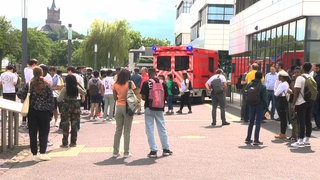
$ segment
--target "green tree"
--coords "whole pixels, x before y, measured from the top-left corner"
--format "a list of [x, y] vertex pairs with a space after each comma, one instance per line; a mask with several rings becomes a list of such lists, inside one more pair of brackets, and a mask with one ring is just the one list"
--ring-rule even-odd
[[68, 46], [67, 42], [63, 41], [55, 41], [54, 43], [53, 41], [51, 48], [52, 46], [52, 54], [48, 62], [49, 65], [55, 65], [53, 66], [61, 65], [66, 66], [68, 62], [67, 63]]
[[156, 38], [145, 37], [143, 38], [142, 39], [142, 45], [146, 47], [152, 47], [153, 45], [160, 46], [166, 46], [170, 45], [170, 40], [167, 39], [163, 40]]
[[142, 37], [140, 32], [138, 31], [131, 30], [129, 31], [130, 43], [130, 47], [128, 48], [133, 49], [139, 49], [142, 45]]
[[31, 58], [36, 58], [39, 62], [39, 64], [47, 64], [51, 55], [51, 48], [52, 42], [43, 32], [39, 31], [29, 28], [28, 31], [28, 43], [27, 41], [28, 49], [28, 56], [31, 60]]
[[19, 48], [19, 42], [16, 36], [15, 37], [16, 33], [10, 21], [7, 21], [5, 17], [4, 16], [0, 16], [0, 71], [2, 67], [2, 59], [7, 56], [11, 57], [15, 57], [12, 52], [17, 52], [21, 51], [21, 48]]
[[[107, 67], [108, 61], [108, 51], [110, 54], [109, 63], [110, 67], [125, 66], [128, 62], [128, 54], [130, 42], [129, 30], [130, 26], [126, 20], [117, 21], [112, 23], [110, 23], [103, 21], [95, 20], [91, 25], [91, 29], [86, 39], [84, 40], [82, 48], [82, 54], [81, 59], [84, 64], [88, 66], [94, 67], [94, 47], [96, 43], [98, 48], [97, 57], [97, 68], [99, 69], [102, 67]], [[116, 61], [113, 60], [116, 59]]]

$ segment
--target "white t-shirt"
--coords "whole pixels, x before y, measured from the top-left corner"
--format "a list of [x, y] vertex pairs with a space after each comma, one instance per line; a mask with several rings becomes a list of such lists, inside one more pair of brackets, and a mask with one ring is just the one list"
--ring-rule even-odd
[[185, 79], [187, 80], [183, 80], [181, 84], [181, 88], [182, 92], [189, 92], [189, 88], [188, 90], [186, 84], [190, 83], [189, 79]]
[[[83, 76], [82, 78], [79, 74], [75, 73], [73, 73], [71, 74], [75, 76], [78, 83], [79, 84], [80, 84], [82, 88], [86, 88], [84, 86], [84, 81]], [[79, 92], [77, 99], [80, 100], [81, 98], [80, 94]]]
[[[294, 87], [297, 88], [301, 88], [300, 91], [298, 98], [295, 105], [300, 105], [306, 102], [303, 97], [302, 95], [304, 94], [305, 80], [305, 78], [301, 76], [298, 76], [296, 79]], [[308, 74], [304, 74], [306, 73], [302, 74], [306, 76], [306, 77], [310, 77], [310, 75]]]
[[48, 72], [44, 78], [45, 81], [50, 84], [51, 87], [53, 83], [51, 75], [50, 75]]
[[1, 74], [0, 79], [1, 84], [2, 82], [3, 89], [3, 93], [15, 93], [15, 84], [16, 84], [18, 79], [17, 75], [11, 72], [5, 72]]
[[[61, 86], [61, 83], [60, 78], [58, 74], [56, 74], [52, 77], [52, 81], [54, 78], [57, 78], [57, 84], [54, 86]], [[53, 97], [58, 97], [60, 93], [61, 90], [53, 90]]]
[[289, 85], [287, 81], [282, 82], [280, 81], [281, 82], [278, 86], [274, 93], [275, 96], [285, 97], [287, 94], [289, 87]]
[[105, 92], [104, 94], [106, 95], [113, 94], [113, 92], [112, 87], [115, 82], [113, 77], [108, 76], [106, 77], [102, 80], [102, 84], [103, 84], [105, 88]]
[[33, 77], [33, 69], [32, 69], [28, 67], [27, 66], [24, 70], [24, 72], [25, 80], [26, 84], [30, 82], [30, 81]]

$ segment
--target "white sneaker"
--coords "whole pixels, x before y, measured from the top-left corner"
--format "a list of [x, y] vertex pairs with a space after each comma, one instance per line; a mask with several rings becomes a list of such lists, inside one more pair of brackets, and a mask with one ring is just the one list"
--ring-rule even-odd
[[38, 155], [33, 155], [33, 160], [35, 161], [39, 161], [39, 159]]
[[292, 143], [291, 146], [292, 147], [304, 147], [304, 143], [302, 142], [297, 141], [297, 142]]
[[306, 145], [310, 145], [309, 138], [310, 137], [306, 137], [303, 139], [303, 143]]
[[131, 153], [127, 153], [122, 156], [125, 158], [127, 158], [132, 156], [132, 154]]
[[48, 140], [47, 145], [48, 146], [53, 146], [53, 143]]
[[292, 125], [290, 123], [288, 126], [288, 129], [292, 129]]
[[40, 153], [39, 160], [46, 161], [51, 160], [51, 158], [46, 154], [41, 154]]
[[113, 157], [116, 158], [120, 156], [119, 152], [118, 154], [113, 154]]

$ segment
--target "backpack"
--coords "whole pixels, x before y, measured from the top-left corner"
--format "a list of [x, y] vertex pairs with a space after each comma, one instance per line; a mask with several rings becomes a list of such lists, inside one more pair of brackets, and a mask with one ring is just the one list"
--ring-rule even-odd
[[243, 85], [241, 83], [243, 75], [242, 73], [238, 78], [237, 80], [236, 87], [238, 89], [242, 89], [243, 87]]
[[126, 111], [129, 116], [133, 116], [137, 109], [138, 109], [138, 104], [139, 106], [138, 100], [134, 92], [131, 87], [132, 85], [132, 81], [129, 81], [128, 84], [128, 88], [126, 96]]
[[255, 105], [260, 104], [261, 100], [260, 95], [261, 83], [259, 82], [257, 83], [252, 83], [248, 84], [248, 87], [246, 87], [246, 103], [249, 105]]
[[309, 78], [304, 75], [301, 76], [305, 78], [305, 84], [303, 97], [305, 101], [309, 102], [311, 101], [315, 101], [317, 97], [318, 92], [317, 89], [317, 84], [313, 77], [309, 77]]
[[180, 93], [179, 87], [177, 82], [173, 81], [171, 89], [172, 94], [175, 95], [179, 95]]
[[218, 77], [212, 80], [211, 83], [212, 93], [217, 94], [221, 94], [225, 91], [224, 90], [220, 77], [219, 76], [221, 75], [218, 75]]
[[99, 88], [98, 84], [99, 86], [98, 81], [100, 80], [96, 79], [91, 79], [93, 80], [90, 80], [88, 84], [89, 88], [89, 95], [92, 96], [97, 96], [99, 93]]
[[163, 86], [162, 82], [163, 84], [162, 80], [158, 80], [158, 82], [157, 82], [153, 79], [149, 79], [149, 88], [150, 86], [150, 82], [152, 85], [151, 89], [149, 89], [149, 99], [148, 97], [149, 103], [149, 108], [155, 110], [163, 109], [165, 104], [165, 95]]

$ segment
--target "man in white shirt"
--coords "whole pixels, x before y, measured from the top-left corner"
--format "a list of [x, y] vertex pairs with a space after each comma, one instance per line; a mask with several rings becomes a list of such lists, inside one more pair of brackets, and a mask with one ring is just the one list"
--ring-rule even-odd
[[227, 87], [227, 82], [222, 69], [217, 69], [216, 72], [216, 74], [211, 77], [205, 84], [205, 86], [209, 91], [212, 87], [211, 86], [212, 81], [213, 81], [216, 79], [220, 79], [221, 82], [224, 90], [222, 93], [214, 93], [214, 91], [211, 95], [212, 105], [212, 121], [211, 125], [214, 126], [216, 126], [216, 110], [219, 103], [220, 107], [220, 113], [221, 115], [222, 125], [229, 125], [230, 123], [226, 121], [225, 112], [225, 101], [226, 103], [225, 96], [225, 91]]
[[14, 66], [12, 65], [8, 65], [6, 68], [6, 72], [2, 73], [0, 77], [0, 85], [4, 86], [3, 87], [3, 98], [6, 99], [14, 101], [16, 101], [16, 95], [15, 86], [17, 83], [18, 78], [16, 74], [13, 73]]
[[296, 112], [298, 117], [299, 131], [298, 141], [290, 145], [293, 147], [303, 147], [307, 144], [308, 146], [309, 142], [309, 139], [311, 136], [312, 129], [311, 118], [312, 102], [308, 102], [304, 100], [303, 96], [304, 94], [305, 84], [306, 80], [305, 77], [309, 78], [310, 77], [309, 73], [312, 67], [311, 63], [305, 63], [302, 67], [303, 73], [302, 75], [297, 77], [295, 82], [294, 89], [294, 94], [293, 105], [292, 110]]
[[57, 123], [58, 117], [58, 106], [57, 97], [59, 96], [60, 92], [60, 91], [63, 87], [62, 83], [61, 85], [60, 77], [56, 72], [56, 68], [54, 67], [50, 67], [49, 70], [49, 74], [51, 75], [52, 79], [52, 83], [53, 95], [55, 103], [53, 112], [53, 116], [55, 121], [54, 122], [55, 127], [58, 127], [59, 125], [58, 121]]
[[33, 70], [35, 66], [36, 68], [38, 61], [36, 59], [32, 59], [29, 61], [28, 68], [27, 66], [24, 70], [25, 82], [26, 84], [30, 82], [29, 81], [33, 78]]

